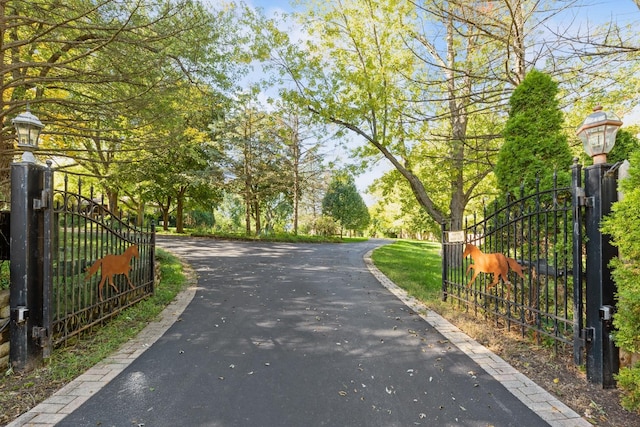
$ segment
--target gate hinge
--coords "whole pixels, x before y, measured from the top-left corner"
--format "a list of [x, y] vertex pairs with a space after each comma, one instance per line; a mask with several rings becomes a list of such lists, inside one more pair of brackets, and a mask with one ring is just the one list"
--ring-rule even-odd
[[48, 341], [48, 332], [47, 328], [43, 327], [35, 326], [32, 329], [32, 338], [36, 339], [38, 344], [39, 345], [43, 347], [47, 345]]
[[34, 199], [33, 202], [33, 209], [36, 210], [44, 209], [48, 207], [48, 197], [49, 193], [48, 190], [42, 190], [40, 199]]
[[588, 197], [586, 196], [584, 188], [580, 187], [575, 188], [576, 194], [577, 202], [579, 206], [592, 207], [594, 206], [594, 197], [592, 196]]
[[581, 334], [581, 339], [585, 344], [593, 341], [595, 334], [595, 328], [593, 327], [590, 327], [582, 329]]
[[25, 306], [17, 306], [17, 307], [10, 309], [10, 319], [15, 322], [17, 323], [21, 323], [26, 322], [29, 317], [29, 309]]

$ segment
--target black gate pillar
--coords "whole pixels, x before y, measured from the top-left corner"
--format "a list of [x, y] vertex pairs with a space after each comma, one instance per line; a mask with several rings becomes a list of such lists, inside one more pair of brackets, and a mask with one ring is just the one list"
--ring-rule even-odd
[[611, 244], [610, 236], [600, 233], [601, 219], [610, 213], [612, 203], [617, 201], [617, 182], [615, 169], [610, 172], [611, 164], [595, 164], [585, 168], [585, 195], [586, 207], [585, 211], [586, 253], [586, 323], [585, 337], [586, 341], [586, 361], [587, 379], [592, 383], [602, 384], [603, 388], [613, 388], [616, 384], [613, 376], [619, 370], [618, 350], [613, 341], [612, 334], [613, 330], [612, 319], [615, 308], [615, 297], [616, 287], [609, 268], [610, 261], [617, 256], [617, 249]]
[[27, 161], [11, 164], [11, 210], [10, 239], [11, 243], [10, 268], [10, 360], [12, 368], [17, 371], [29, 371], [41, 365], [43, 360], [42, 334], [43, 316], [44, 236], [44, 216], [42, 208], [47, 204], [48, 198], [45, 189], [45, 173], [52, 173], [44, 167]]

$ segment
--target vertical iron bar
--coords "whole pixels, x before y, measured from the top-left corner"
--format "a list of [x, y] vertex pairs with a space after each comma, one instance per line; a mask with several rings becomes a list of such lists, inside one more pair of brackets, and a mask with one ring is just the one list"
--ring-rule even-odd
[[558, 270], [559, 266], [558, 259], [558, 221], [557, 214], [558, 216], [557, 195], [557, 174], [554, 170], [553, 181], [553, 201], [551, 213], [552, 213], [553, 240], [554, 270], [555, 270], [554, 287], [553, 291], [554, 293], [554, 315], [553, 322], [554, 336], [555, 340], [554, 340], [556, 351], [558, 342], [557, 340], [559, 331], [558, 324], [559, 315], [558, 304], [558, 288], [559, 284], [558, 277], [559, 279]]
[[150, 249], [149, 253], [150, 259], [150, 269], [151, 269], [150, 273], [151, 293], [153, 295], [155, 295], [155, 253], [156, 237], [155, 222], [153, 219], [151, 222], [151, 230]]
[[572, 166], [572, 184], [571, 188], [572, 192], [573, 228], [572, 238], [573, 248], [573, 257], [572, 264], [574, 289], [573, 302], [573, 356], [575, 365], [582, 365], [584, 362], [584, 336], [582, 330], [584, 324], [583, 307], [583, 284], [582, 280], [583, 272], [582, 249], [582, 224], [581, 215], [582, 213], [581, 204], [584, 199], [584, 191], [582, 187], [582, 174], [581, 167], [576, 157]]
[[53, 267], [54, 245], [54, 235], [53, 231], [54, 219], [53, 194], [53, 176], [52, 163], [49, 159], [47, 163], [47, 167], [44, 171], [44, 190], [43, 194], [45, 207], [44, 211], [43, 226], [43, 299], [42, 313], [43, 321], [42, 326], [45, 334], [42, 338], [43, 358], [49, 358], [52, 350], [53, 318], [52, 308], [53, 300]]
[[447, 274], [448, 252], [448, 248], [446, 244], [446, 223], [444, 220], [441, 224], [441, 229], [442, 237], [441, 235], [442, 258], [441, 270], [442, 280], [442, 294], [441, 298], [443, 302], [447, 300]]
[[569, 258], [568, 254], [569, 248], [569, 237], [568, 228], [570, 224], [570, 202], [566, 197], [564, 200], [562, 228], [564, 253], [563, 259], [564, 281], [564, 287], [563, 291], [564, 295], [564, 316], [565, 326], [563, 330], [563, 335], [567, 336], [567, 331], [570, 326], [569, 324], [571, 320], [569, 317]]

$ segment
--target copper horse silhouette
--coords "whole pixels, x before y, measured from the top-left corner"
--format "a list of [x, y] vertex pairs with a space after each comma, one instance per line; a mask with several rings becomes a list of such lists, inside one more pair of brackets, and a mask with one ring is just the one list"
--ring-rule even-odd
[[511, 283], [508, 277], [508, 273], [509, 269], [513, 270], [517, 275], [524, 279], [522, 271], [522, 266], [514, 259], [507, 257], [500, 253], [484, 253], [473, 244], [466, 244], [463, 254], [463, 258], [470, 254], [475, 264], [470, 264], [467, 269], [466, 273], [467, 275], [472, 268], [475, 272], [466, 287], [470, 287], [480, 272], [493, 274], [493, 281], [487, 287], [488, 290], [497, 285], [501, 277], [504, 283], [508, 285], [508, 290], [507, 299], [510, 299]]
[[98, 288], [100, 301], [103, 301], [102, 290], [106, 281], [108, 280], [110, 286], [118, 292], [119, 292], [113, 281], [113, 276], [117, 274], [124, 274], [131, 289], [136, 289], [129, 276], [129, 270], [131, 270], [130, 262], [133, 257], [139, 258], [138, 245], [132, 245], [126, 249], [123, 253], [119, 255], [109, 254], [95, 261], [87, 270], [85, 279], [87, 280], [96, 273], [101, 267], [101, 279]]

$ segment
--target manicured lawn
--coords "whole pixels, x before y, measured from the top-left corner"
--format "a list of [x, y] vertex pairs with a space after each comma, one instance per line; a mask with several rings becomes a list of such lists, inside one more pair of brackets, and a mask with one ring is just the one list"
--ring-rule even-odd
[[373, 261], [377, 268], [396, 284], [404, 289], [411, 295], [424, 302], [439, 301], [442, 287], [441, 274], [442, 269], [440, 251], [441, 247], [440, 243], [417, 241], [400, 240], [390, 245], [384, 246], [375, 250], [372, 255]]

